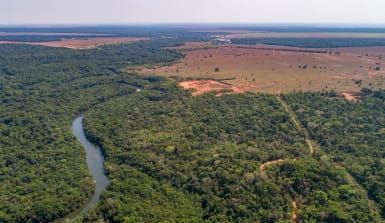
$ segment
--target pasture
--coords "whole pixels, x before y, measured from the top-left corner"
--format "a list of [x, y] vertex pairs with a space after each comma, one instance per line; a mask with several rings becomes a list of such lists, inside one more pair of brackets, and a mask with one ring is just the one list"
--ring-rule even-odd
[[188, 43], [177, 49], [184, 53], [185, 57], [175, 64], [169, 66], [153, 67], [144, 67], [130, 68], [129, 72], [135, 71], [144, 74], [154, 74], [169, 77], [176, 77], [186, 79], [209, 79], [220, 80], [243, 91], [270, 93], [285, 93], [295, 91], [328, 91], [333, 90], [337, 92], [358, 92], [362, 87], [377, 89], [385, 87], [385, 62], [383, 58], [385, 54], [385, 47], [346, 48], [316, 49], [309, 49], [279, 46], [257, 45], [239, 45], [235, 44], [213, 45], [206, 43]]

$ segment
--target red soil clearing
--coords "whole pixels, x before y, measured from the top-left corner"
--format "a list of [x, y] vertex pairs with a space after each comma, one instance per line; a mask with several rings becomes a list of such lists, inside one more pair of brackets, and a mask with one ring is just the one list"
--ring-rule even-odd
[[358, 101], [357, 97], [353, 96], [351, 93], [345, 92], [344, 93], [340, 93], [345, 97], [346, 100], [356, 102]]
[[[191, 80], [193, 81], [188, 81], [180, 82], [179, 85], [185, 89], [195, 89], [195, 90], [192, 95], [194, 96], [197, 95], [209, 92], [227, 90], [232, 92], [228, 92], [230, 93], [244, 93], [244, 91], [234, 86], [216, 81], [212, 80]], [[223, 94], [219, 94], [216, 96], [220, 96]]]

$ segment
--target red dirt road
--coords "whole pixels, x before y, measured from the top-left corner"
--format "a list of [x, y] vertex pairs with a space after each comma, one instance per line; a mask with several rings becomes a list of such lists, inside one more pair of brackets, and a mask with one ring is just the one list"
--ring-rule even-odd
[[292, 223], [297, 223], [297, 214], [296, 214], [298, 209], [297, 204], [295, 200], [293, 200], [292, 203], [293, 208], [292, 219]]
[[262, 164], [261, 163], [260, 170], [260, 174], [262, 177], [266, 177], [264, 170], [265, 167], [271, 165], [282, 162], [286, 161], [283, 159], [279, 159], [277, 160], [269, 161]]

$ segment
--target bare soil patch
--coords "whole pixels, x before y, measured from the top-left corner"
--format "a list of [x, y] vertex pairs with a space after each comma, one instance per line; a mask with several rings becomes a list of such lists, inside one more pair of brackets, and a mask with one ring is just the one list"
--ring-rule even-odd
[[[218, 91], [224, 91], [224, 90], [228, 91], [232, 93], [242, 93], [244, 92], [240, 90], [235, 87], [232, 86], [227, 84], [212, 80], [193, 80], [191, 81], [184, 81], [179, 83], [180, 87], [181, 86], [185, 89], [192, 89], [196, 90], [192, 93], [193, 96], [209, 92]], [[218, 96], [220, 96], [219, 93]]]
[[345, 97], [345, 99], [349, 101], [356, 102], [358, 101], [358, 98], [357, 97], [352, 95], [352, 93], [346, 92], [342, 92], [344, 93], [340, 93]]
[[38, 45], [52, 47], [59, 47], [75, 49], [89, 49], [97, 47], [102, 45], [115, 44], [122, 43], [135, 42], [143, 40], [147, 40], [150, 38], [128, 37], [103, 37], [105, 38], [101, 38], [71, 39], [63, 39], [59, 41], [37, 42], [26, 42], [4, 41], [0, 41], [0, 44], [21, 44]]

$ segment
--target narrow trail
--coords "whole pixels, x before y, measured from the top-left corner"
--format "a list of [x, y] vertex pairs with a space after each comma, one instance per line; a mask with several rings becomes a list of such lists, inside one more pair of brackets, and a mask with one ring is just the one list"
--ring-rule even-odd
[[314, 152], [314, 150], [313, 146], [309, 137], [309, 134], [306, 128], [303, 128], [300, 124], [294, 112], [290, 110], [290, 109], [287, 104], [283, 101], [279, 95], [276, 96], [276, 97], [284, 109], [290, 116], [291, 120], [297, 129], [304, 132], [306, 144], [308, 145], [309, 151], [312, 156]]
[[[264, 170], [265, 167], [276, 164], [288, 161], [295, 161], [297, 160], [296, 158], [294, 159], [287, 160], [283, 159], [279, 159], [266, 162], [262, 164], [261, 163], [260, 170], [260, 174], [262, 178], [266, 179], [267, 177]], [[293, 210], [291, 218], [292, 219], [292, 223], [297, 223], [297, 211], [298, 207], [296, 202], [293, 197], [292, 200], [292, 206]]]
[[266, 178], [266, 176], [264, 170], [265, 167], [271, 165], [282, 162], [286, 161], [283, 159], [279, 159], [277, 160], [269, 161], [262, 164], [261, 163], [260, 169], [260, 173], [261, 177]]
[[298, 223], [297, 220], [297, 208], [298, 210], [297, 204], [295, 200], [292, 200], [293, 211], [292, 216], [292, 223]]
[[335, 162], [334, 161], [334, 165], [337, 167], [343, 168], [346, 174], [346, 179], [347, 183], [348, 183], [354, 186], [364, 194], [366, 194], [366, 198], [369, 206], [373, 208], [379, 213], [380, 213], [380, 211], [375, 201], [370, 198], [367, 193], [366, 189], [359, 183], [356, 180], [346, 169], [346, 168], [343, 164]]
[[[289, 114], [291, 120], [294, 125], [299, 131], [303, 131], [305, 136], [305, 141], [308, 146], [310, 154], [313, 155], [314, 151], [314, 150], [313, 146], [309, 137], [308, 131], [304, 128], [302, 128], [296, 116], [293, 111], [291, 111], [286, 103], [281, 99], [279, 95], [277, 95], [277, 99], [286, 112]], [[281, 159], [276, 159], [278, 160], [274, 160], [266, 162], [261, 164], [260, 169], [260, 174], [262, 178], [266, 178], [265, 170], [264, 172], [265, 167], [283, 162], [287, 161], [289, 160]], [[293, 197], [291, 202], [292, 206], [292, 214], [291, 219], [292, 223], [297, 223], [297, 214], [298, 206], [296, 201]], [[294, 161], [297, 159], [293, 159], [290, 161]]]

